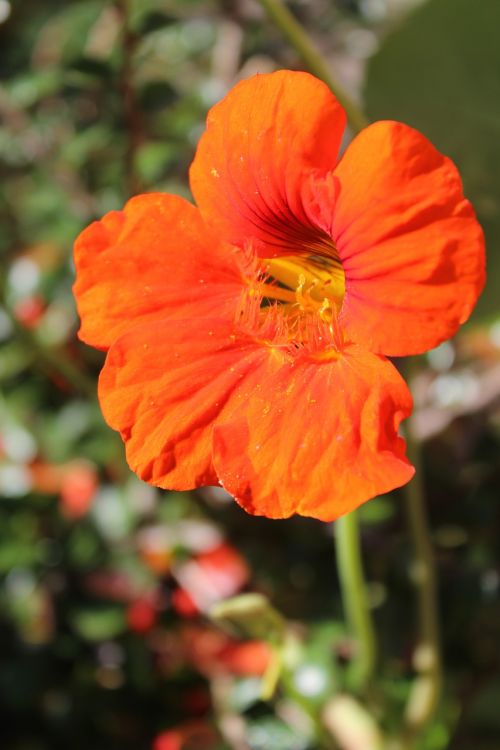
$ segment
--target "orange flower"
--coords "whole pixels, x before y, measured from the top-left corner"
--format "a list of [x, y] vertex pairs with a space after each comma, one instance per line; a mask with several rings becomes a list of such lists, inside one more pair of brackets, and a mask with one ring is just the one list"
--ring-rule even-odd
[[129, 464], [141, 478], [162, 488], [183, 489], [220, 482], [248, 512], [278, 518], [296, 513], [331, 521], [370, 498], [407, 482], [413, 473], [396, 430], [411, 410], [411, 397], [404, 382], [386, 357], [419, 353], [451, 336], [469, 315], [484, 283], [484, 240], [453, 164], [416, 131], [397, 122], [378, 122], [365, 129], [337, 159], [346, 116], [326, 85], [305, 73], [282, 71], [240, 82], [210, 113], [189, 175], [198, 208], [173, 195], [151, 194], [134, 197], [121, 212], [112, 212], [86, 229], [76, 242], [76, 294], [82, 322], [80, 337], [89, 344], [109, 351], [98, 387], [105, 419], [125, 439]]

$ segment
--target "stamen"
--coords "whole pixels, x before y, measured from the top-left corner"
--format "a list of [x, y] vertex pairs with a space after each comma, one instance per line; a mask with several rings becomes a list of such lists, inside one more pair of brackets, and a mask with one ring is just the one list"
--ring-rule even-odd
[[323, 319], [325, 319], [325, 312], [326, 314], [330, 307], [330, 303], [329, 300], [325, 297], [321, 306], [318, 311], [319, 316]]
[[258, 259], [250, 247], [242, 255], [241, 269], [246, 285], [239, 304], [236, 321], [239, 329], [265, 345], [280, 351], [289, 356], [311, 356], [317, 361], [328, 361], [338, 356], [343, 346], [343, 337], [337, 318], [344, 296], [344, 273], [339, 260], [331, 256], [282, 256], [268, 261]]

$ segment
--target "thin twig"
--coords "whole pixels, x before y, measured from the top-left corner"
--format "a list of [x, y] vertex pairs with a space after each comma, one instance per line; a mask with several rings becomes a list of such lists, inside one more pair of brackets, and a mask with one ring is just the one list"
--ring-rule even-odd
[[369, 122], [361, 110], [334, 78], [326, 61], [302, 26], [298, 22], [281, 0], [259, 0], [259, 2], [299, 55], [307, 67], [309, 71], [325, 82], [334, 94], [345, 111], [352, 130], [357, 133], [367, 126]]
[[[435, 563], [426, 510], [421, 445], [413, 434], [411, 420], [406, 432], [408, 458], [416, 468], [416, 475], [405, 488], [407, 522], [412, 544], [414, 557], [412, 568], [412, 579], [416, 589], [418, 621], [418, 644], [414, 651], [413, 664], [416, 674], [406, 706], [404, 736], [406, 735], [405, 747], [420, 735], [432, 718], [440, 699], [442, 686], [442, 672], [439, 633], [439, 623], [437, 601], [437, 587]], [[405, 367], [407, 378], [410, 377], [413, 364], [410, 360]]]
[[138, 106], [133, 81], [133, 60], [136, 48], [140, 38], [133, 30], [130, 25], [130, 17], [129, 0], [116, 0], [115, 5], [120, 15], [122, 27], [122, 62], [119, 75], [120, 90], [122, 98], [124, 122], [127, 134], [127, 141], [125, 153], [125, 168], [126, 188], [129, 197], [141, 192], [141, 185], [136, 170], [136, 157], [138, 149], [143, 141], [143, 126], [141, 112]]

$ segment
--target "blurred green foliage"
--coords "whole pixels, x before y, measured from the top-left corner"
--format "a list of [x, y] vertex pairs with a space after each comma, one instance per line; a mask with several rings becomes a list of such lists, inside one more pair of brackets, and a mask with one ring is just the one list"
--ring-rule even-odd
[[[77, 320], [72, 297], [71, 242], [84, 225], [143, 189], [189, 194], [186, 177], [207, 109], [240, 77], [280, 67], [300, 67], [300, 63], [252, 0], [71, 0], [0, 0], [0, 243], [1, 259], [0, 346], [0, 700], [2, 747], [8, 750], [170, 750], [168, 730], [181, 732], [186, 747], [302, 750], [336, 746], [325, 718], [346, 689], [346, 666], [354, 648], [344, 627], [329, 526], [304, 519], [275, 522], [249, 517], [219, 491], [164, 494], [139, 482], [125, 466], [121, 441], [104, 425], [94, 394], [102, 356], [76, 341]], [[498, 503], [500, 432], [498, 380], [500, 347], [495, 271], [484, 307], [491, 315], [487, 326], [471, 330], [422, 360], [416, 383], [417, 423], [426, 442], [426, 484], [439, 570], [447, 692], [435, 720], [417, 745], [423, 750], [497, 750], [500, 742], [500, 568]], [[485, 224], [493, 260], [498, 253], [497, 95], [500, 49], [496, 42], [498, 6], [493, 0], [433, 0], [408, 15], [409, 2], [362, 0], [315, 0], [290, 4], [348, 88], [356, 92], [367, 68], [366, 98], [370, 115], [401, 118], [422, 128], [464, 171], [466, 188]], [[412, 677], [411, 653], [416, 637], [410, 549], [398, 492], [365, 505], [361, 514], [368, 581], [380, 639], [382, 670], [377, 684], [350, 709], [368, 708], [387, 731], [396, 731]], [[261, 681], [270, 644], [226, 634], [208, 618], [214, 604], [240, 592], [259, 592], [268, 617], [285, 619], [285, 632], [279, 640], [283, 668], [275, 697], [263, 702]]]
[[499, 314], [498, 288], [500, 272], [500, 158], [498, 145], [500, 138], [500, 55], [497, 30], [500, 26], [500, 4], [495, 0], [482, 0], [478, 4], [466, 0], [432, 0], [418, 8], [405, 24], [398, 28], [387, 38], [369, 66], [366, 90], [367, 110], [373, 119], [397, 119], [412, 125], [426, 134], [438, 148], [451, 157], [460, 168], [467, 197], [472, 201], [485, 231], [487, 240], [489, 281], [476, 310], [475, 319], [487, 315], [490, 319]]

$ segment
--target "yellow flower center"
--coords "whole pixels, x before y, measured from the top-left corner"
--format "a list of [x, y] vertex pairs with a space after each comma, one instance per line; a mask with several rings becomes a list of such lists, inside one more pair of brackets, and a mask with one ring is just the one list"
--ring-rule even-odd
[[257, 340], [270, 346], [293, 351], [306, 350], [319, 361], [335, 356], [342, 345], [342, 335], [338, 323], [338, 315], [345, 295], [345, 275], [340, 261], [333, 245], [324, 254], [288, 255], [266, 260], [252, 258], [245, 274], [248, 286], [243, 296], [238, 314], [239, 325], [255, 336]]
[[262, 292], [262, 306], [268, 305], [270, 300], [284, 304], [284, 313], [289, 314], [312, 313], [317, 315], [326, 322], [330, 322], [340, 309], [345, 293], [345, 277], [340, 260], [332, 256], [315, 255], [301, 256], [292, 255], [279, 257], [266, 262], [265, 266], [268, 278]]

